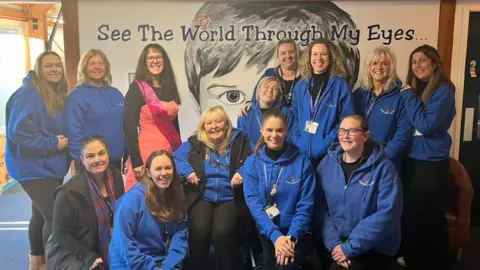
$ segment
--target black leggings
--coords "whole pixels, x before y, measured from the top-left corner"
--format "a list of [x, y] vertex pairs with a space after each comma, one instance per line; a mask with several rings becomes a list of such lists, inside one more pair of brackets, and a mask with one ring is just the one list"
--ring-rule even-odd
[[299, 241], [295, 247], [294, 262], [288, 265], [284, 266], [277, 265], [276, 261], [274, 244], [267, 238], [261, 235], [260, 240], [262, 244], [266, 265], [266, 270], [273, 270], [277, 269], [281, 270], [302, 269], [306, 261], [308, 256], [312, 250], [314, 245], [315, 239], [313, 235], [309, 234], [305, 234], [305, 236]]
[[436, 162], [430, 162], [411, 159], [406, 159], [404, 167], [404, 172], [402, 177], [404, 190], [404, 206], [402, 220], [402, 249], [406, 264], [408, 269], [435, 269], [437, 270], [448, 269], [448, 231], [447, 222], [445, 216], [445, 204], [447, 184], [447, 179], [449, 171], [449, 159]]
[[63, 179], [40, 179], [38, 180], [32, 180], [19, 182], [22, 187], [32, 201], [32, 213], [28, 229], [31, 251], [31, 255], [40, 256], [44, 255], [45, 251], [45, 246], [49, 236], [50, 236], [52, 230], [52, 226], [54, 202], [54, 189], [63, 183]]
[[215, 249], [217, 270], [227, 270], [242, 269], [242, 260], [239, 246], [236, 240], [235, 231], [239, 225], [239, 216], [237, 207], [234, 201], [225, 202], [220, 204], [215, 204], [202, 199], [195, 204], [189, 212], [188, 222], [189, 240], [189, 249], [190, 253], [186, 269], [191, 270], [200, 270], [207, 269], [207, 260], [210, 246], [212, 243]]

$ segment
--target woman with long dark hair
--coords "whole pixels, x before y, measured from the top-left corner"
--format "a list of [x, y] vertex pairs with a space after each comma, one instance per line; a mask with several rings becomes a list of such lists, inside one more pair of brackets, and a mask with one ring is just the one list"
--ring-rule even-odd
[[414, 130], [412, 144], [405, 162], [402, 178], [404, 185], [405, 201], [403, 219], [403, 250], [406, 264], [408, 269], [448, 269], [448, 229], [444, 210], [449, 169], [449, 154], [452, 141], [448, 131], [455, 115], [455, 87], [443, 72], [440, 56], [436, 49], [428, 45], [424, 45], [415, 49], [411, 54], [409, 60], [410, 64], [407, 77], [407, 84], [411, 86], [413, 91], [409, 91], [409, 95], [405, 102], [407, 117]]
[[167, 150], [170, 154], [177, 149], [181, 144], [181, 140], [178, 119], [179, 106], [181, 102], [170, 58], [164, 48], [158, 44], [149, 44], [143, 50], [139, 58], [135, 75], [135, 81], [130, 86], [125, 98], [125, 130], [130, 158], [127, 164], [126, 190], [130, 189], [138, 181], [142, 181], [145, 176], [144, 164], [149, 155], [154, 151], [160, 149]]
[[187, 235], [186, 210], [182, 188], [177, 173], [175, 163], [171, 155], [165, 150], [158, 150], [151, 153], [145, 164], [147, 177], [144, 182], [136, 184], [118, 203], [115, 214], [113, 237], [110, 246], [110, 265], [112, 269], [178, 269], [186, 255], [188, 246]]

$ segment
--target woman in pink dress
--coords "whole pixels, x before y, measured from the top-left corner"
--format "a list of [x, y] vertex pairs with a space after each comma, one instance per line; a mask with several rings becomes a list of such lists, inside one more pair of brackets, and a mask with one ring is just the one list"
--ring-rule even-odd
[[144, 164], [149, 155], [156, 150], [167, 150], [170, 154], [180, 146], [181, 142], [178, 119], [178, 114], [180, 102], [180, 98], [170, 60], [164, 48], [157, 44], [149, 44], [144, 48], [138, 61], [135, 76], [135, 82], [131, 83], [128, 91], [125, 97], [125, 123], [124, 127], [127, 139], [130, 158], [127, 162], [127, 175], [125, 183], [125, 191], [129, 190], [137, 181], [142, 181], [145, 175], [144, 170]]

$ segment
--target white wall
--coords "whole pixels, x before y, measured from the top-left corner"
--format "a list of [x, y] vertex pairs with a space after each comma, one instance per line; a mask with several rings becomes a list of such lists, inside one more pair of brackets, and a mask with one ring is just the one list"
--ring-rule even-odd
[[[172, 29], [174, 40], [159, 42], [164, 47], [172, 60], [182, 98], [182, 105], [180, 111], [180, 121], [182, 136], [184, 140], [194, 131], [198, 120], [198, 106], [188, 90], [185, 69], [184, 55], [186, 42], [181, 39], [181, 25], [191, 26], [197, 11], [204, 3], [198, 2], [181, 2], [123, 1], [116, 3], [109, 1], [79, 1], [80, 54], [91, 48], [102, 49], [107, 55], [112, 65], [113, 85], [125, 93], [128, 87], [128, 73], [135, 70], [137, 60], [143, 47], [150, 42], [141, 40], [141, 36], [137, 29], [139, 24], [149, 24], [163, 30]], [[387, 34], [390, 29], [394, 32], [401, 28], [405, 32], [410, 29], [414, 30], [413, 40], [393, 40], [389, 45], [396, 54], [398, 63], [397, 70], [401, 80], [406, 77], [408, 57], [411, 51], [418, 46], [425, 44], [436, 46], [437, 42], [439, 11], [439, 1], [371, 1], [333, 1], [336, 5], [349, 14], [360, 31], [360, 41], [357, 47], [360, 52], [360, 68], [363, 64], [363, 60], [377, 45], [381, 45], [387, 39], [375, 40], [368, 40], [368, 26], [379, 24], [381, 29]], [[100, 41], [97, 37], [99, 33], [98, 29], [101, 24], [108, 24], [110, 29], [131, 30], [131, 37], [130, 41]], [[249, 85], [248, 89], [242, 89], [250, 100], [253, 88], [259, 77], [259, 72], [251, 74], [246, 71], [243, 75], [232, 80], [238, 79]], [[227, 106], [231, 118], [236, 124], [236, 113], [242, 104]], [[222, 104], [219, 100], [212, 98], [212, 103]], [[321, 2], [309, 2], [313, 5], [322, 5]], [[270, 25], [262, 25], [263, 28], [274, 27]], [[275, 65], [274, 58], [270, 65]]]

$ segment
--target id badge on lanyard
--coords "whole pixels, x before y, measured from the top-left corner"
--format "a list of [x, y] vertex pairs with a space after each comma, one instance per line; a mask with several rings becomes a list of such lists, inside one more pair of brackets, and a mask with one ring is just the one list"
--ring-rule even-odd
[[[281, 167], [275, 183], [274, 183], [270, 192], [267, 199], [268, 203], [266, 207], [265, 206], [265, 211], [269, 218], [272, 219], [280, 215], [280, 212], [276, 204], [272, 204], [272, 202], [271, 202], [273, 198], [276, 194], [278, 190], [278, 185], [283, 169], [283, 167]], [[268, 190], [269, 185], [268, 184], [268, 180], [266, 168], [266, 164], [264, 163], [265, 186]]]
[[[311, 134], [316, 134], [319, 124], [318, 122], [315, 122], [315, 118], [318, 112], [319, 102], [321, 94], [321, 90], [323, 87], [323, 83], [320, 87], [320, 90], [316, 97], [315, 102], [313, 102], [312, 95], [310, 97], [310, 120], [307, 120], [305, 124], [305, 131]], [[313, 87], [313, 81], [311, 78], [310, 83], [310, 89], [314, 88]], [[311, 90], [310, 93], [311, 94]]]

